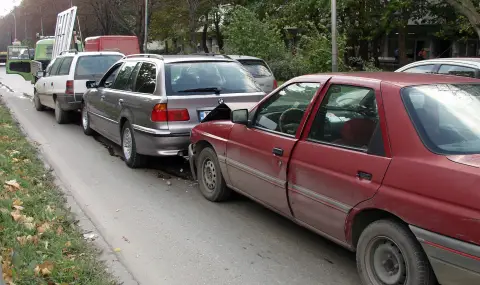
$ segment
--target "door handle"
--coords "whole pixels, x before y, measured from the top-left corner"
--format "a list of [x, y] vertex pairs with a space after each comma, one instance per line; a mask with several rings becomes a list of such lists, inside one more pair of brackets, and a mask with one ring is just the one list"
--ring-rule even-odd
[[366, 180], [371, 181], [372, 179], [372, 174], [366, 172], [360, 171], [357, 172], [357, 177], [361, 180]]
[[272, 153], [277, 156], [283, 156], [284, 150], [280, 148], [273, 148]]
[[119, 99], [118, 101], [119, 105], [121, 105], [125, 102], [124, 101], [123, 99]]
[[105, 98], [105, 95], [103, 95], [100, 97], [100, 98], [102, 102]]
[[53, 82], [52, 81], [51, 86], [53, 86]]

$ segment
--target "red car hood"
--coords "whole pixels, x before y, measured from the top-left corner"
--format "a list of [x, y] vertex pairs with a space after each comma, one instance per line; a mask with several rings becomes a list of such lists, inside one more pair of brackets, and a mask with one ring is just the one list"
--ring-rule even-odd
[[448, 159], [454, 162], [474, 167], [480, 168], [480, 154], [474, 154], [470, 155], [455, 155], [447, 156]]

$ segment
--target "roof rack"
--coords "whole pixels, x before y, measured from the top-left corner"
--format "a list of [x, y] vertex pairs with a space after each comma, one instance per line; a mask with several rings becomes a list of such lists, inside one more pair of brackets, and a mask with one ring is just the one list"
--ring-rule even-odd
[[59, 56], [60, 55], [62, 55], [66, 53], [73, 53], [78, 54], [78, 50], [74, 49], [69, 49], [71, 50], [67, 50], [60, 52]]
[[160, 55], [154, 54], [131, 54], [133, 55], [128, 55], [124, 57], [124, 59], [129, 58], [143, 57], [150, 58], [154, 58], [162, 60], [164, 59], [164, 57]]
[[227, 55], [218, 53], [194, 53], [190, 55], [196, 55], [211, 56], [221, 56], [228, 59], [233, 59]]

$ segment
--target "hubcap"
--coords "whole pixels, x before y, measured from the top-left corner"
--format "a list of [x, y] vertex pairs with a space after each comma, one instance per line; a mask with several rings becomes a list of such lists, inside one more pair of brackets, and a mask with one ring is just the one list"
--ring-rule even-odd
[[204, 162], [203, 167], [203, 176], [204, 182], [208, 189], [208, 190], [212, 191], [215, 190], [216, 184], [216, 180], [217, 178], [214, 164], [210, 159], [206, 159]]
[[123, 144], [123, 152], [126, 160], [129, 160], [131, 156], [132, 152], [132, 148], [133, 146], [132, 141], [132, 137], [131, 132], [129, 128], [125, 128], [123, 135], [122, 146]]
[[88, 128], [88, 113], [85, 106], [82, 109], [82, 124], [85, 130], [86, 129]]
[[367, 248], [367, 254], [366, 258], [367, 272], [373, 284], [384, 285], [402, 285], [406, 284], [407, 278], [407, 265], [402, 253], [396, 244], [390, 239], [386, 237], [378, 237], [371, 241]]

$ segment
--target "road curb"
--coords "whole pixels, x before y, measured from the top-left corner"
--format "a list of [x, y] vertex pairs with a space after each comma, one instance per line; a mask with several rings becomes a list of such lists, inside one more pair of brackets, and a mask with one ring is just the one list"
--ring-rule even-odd
[[[63, 176], [60, 171], [56, 172], [55, 169], [59, 169], [52, 158], [51, 159], [45, 150], [43, 145], [36, 146], [35, 142], [24, 129], [9, 103], [1, 93], [0, 96], [0, 102], [9, 109], [13, 119], [16, 123], [22, 133], [31, 144], [34, 145], [37, 150], [37, 155], [44, 164], [45, 168], [51, 173], [55, 180], [56, 186], [64, 193], [66, 200], [66, 204], [79, 222], [78, 223], [79, 229], [85, 233], [92, 232], [96, 233], [96, 239], [92, 241], [93, 245], [100, 251], [100, 260], [105, 262], [108, 272], [114, 276], [121, 285], [138, 285], [140, 284], [136, 279], [133, 274], [123, 263], [117, 254], [113, 251], [113, 247], [107, 242], [105, 238], [95, 225], [88, 215], [86, 210], [78, 202], [75, 198], [71, 189], [72, 186], [64, 182]], [[0, 268], [0, 285], [4, 285], [1, 270], [1, 265]], [[0, 82], [0, 85], [5, 86], [5, 85]]]

